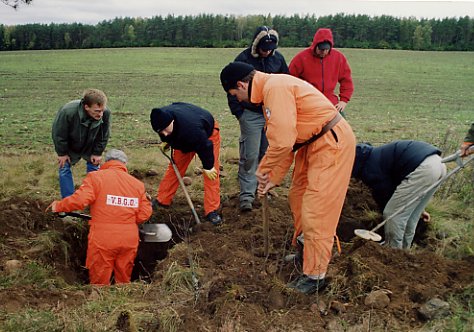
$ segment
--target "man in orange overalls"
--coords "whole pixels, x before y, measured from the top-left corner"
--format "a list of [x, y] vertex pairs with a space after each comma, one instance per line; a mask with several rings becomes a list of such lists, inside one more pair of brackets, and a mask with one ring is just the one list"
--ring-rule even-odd
[[355, 153], [355, 138], [351, 128], [328, 99], [321, 92], [305, 81], [285, 74], [267, 74], [254, 70], [252, 66], [241, 62], [232, 62], [222, 70], [220, 78], [225, 91], [237, 97], [238, 101], [249, 101], [256, 104], [262, 103], [265, 115], [269, 147], [257, 170], [256, 175], [259, 182], [258, 193], [262, 196], [275, 186], [279, 185], [295, 160], [294, 170], [289, 195], [289, 201], [294, 220], [293, 246], [296, 244], [296, 237], [303, 233], [304, 238], [303, 267], [303, 274], [288, 285], [305, 294], [310, 294], [322, 289], [326, 285], [325, 278], [330, 259], [337, 226], [350, 179]]
[[129, 283], [139, 242], [139, 234], [138, 225], [149, 219], [152, 213], [151, 203], [146, 194], [144, 184], [129, 174], [126, 167], [127, 157], [121, 150], [112, 149], [106, 153], [105, 162], [99, 171], [88, 173], [81, 186], [74, 194], [59, 201], [54, 201], [51, 206], [53, 212], [68, 212], [76, 210], [83, 210], [86, 206], [90, 206], [91, 217], [87, 251], [86, 266], [89, 270], [90, 283], [97, 285], [109, 285], [113, 271], [115, 283]]

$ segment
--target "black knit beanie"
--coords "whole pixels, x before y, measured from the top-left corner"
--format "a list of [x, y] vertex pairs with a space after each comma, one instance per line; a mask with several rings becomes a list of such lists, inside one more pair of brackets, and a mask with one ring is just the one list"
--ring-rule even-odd
[[169, 126], [173, 119], [172, 115], [169, 112], [161, 110], [160, 108], [153, 108], [152, 111], [150, 115], [150, 119], [153, 130], [158, 133]]
[[254, 68], [252, 65], [242, 62], [236, 61], [228, 64], [221, 72], [220, 77], [221, 83], [225, 91], [227, 92], [231, 89], [236, 87], [237, 81], [241, 80], [254, 70]]

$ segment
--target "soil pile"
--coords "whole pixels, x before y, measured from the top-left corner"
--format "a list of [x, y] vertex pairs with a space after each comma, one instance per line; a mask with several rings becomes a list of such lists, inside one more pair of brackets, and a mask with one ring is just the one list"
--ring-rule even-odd
[[[151, 282], [152, 287], [146, 298], [152, 304], [159, 301], [160, 287], [170, 282], [168, 271], [179, 266], [192, 272], [191, 284], [186, 293], [175, 289], [173, 307], [179, 316], [181, 331], [290, 331], [347, 330], [355, 331], [378, 330], [407, 330], [424, 325], [417, 309], [428, 300], [436, 297], [446, 300], [452, 295], [463, 291], [473, 280], [474, 260], [452, 261], [436, 255], [428, 250], [409, 252], [387, 248], [377, 243], [354, 238], [353, 230], [357, 228], [370, 229], [382, 220], [367, 189], [358, 182], [352, 182], [338, 229], [338, 235], [342, 243], [342, 252], [336, 250], [328, 272], [329, 285], [322, 293], [306, 296], [285, 287], [286, 283], [300, 273], [300, 266], [293, 261], [285, 262], [285, 256], [295, 251], [290, 244], [293, 231], [291, 214], [285, 196], [271, 196], [269, 202], [270, 230], [270, 250], [268, 258], [263, 255], [264, 241], [261, 210], [258, 203], [253, 211], [244, 214], [239, 211], [237, 194], [229, 196], [223, 201], [222, 214], [224, 218], [223, 226], [215, 227], [206, 222], [192, 227], [192, 215], [183, 195], [178, 194], [171, 208], [158, 208], [151, 221], [166, 223], [172, 228], [174, 234], [172, 243], [141, 249], [152, 256], [140, 258], [142, 269], [134, 271], [134, 278]], [[23, 266], [37, 260], [49, 266], [68, 284], [87, 283], [87, 272], [83, 269], [87, 238], [87, 225], [65, 223], [55, 216], [43, 213], [46, 202], [14, 198], [0, 204], [2, 212], [0, 216], [0, 266], [4, 267], [7, 260], [20, 260]], [[39, 290], [25, 287], [0, 289], [0, 310], [11, 312], [25, 307], [52, 308], [75, 306], [88, 300], [82, 291], [70, 291], [60, 285]], [[387, 306], [380, 308], [364, 304], [367, 294], [381, 289], [390, 299]], [[65, 245], [49, 247], [43, 240], [45, 234], [56, 234], [57, 242]], [[144, 331], [158, 328], [143, 326]], [[161, 259], [157, 265], [153, 258]]]

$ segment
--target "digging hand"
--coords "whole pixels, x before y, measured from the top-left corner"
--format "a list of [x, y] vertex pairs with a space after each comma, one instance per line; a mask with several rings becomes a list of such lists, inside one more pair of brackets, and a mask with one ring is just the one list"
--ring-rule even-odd
[[259, 198], [260, 197], [262, 197], [270, 191], [268, 190], [270, 190], [276, 186], [275, 184], [270, 181], [269, 180], [266, 184], [260, 183], [259, 184], [257, 189]]
[[471, 154], [474, 154], [474, 144], [469, 142], [465, 142], [461, 145], [460, 150], [460, 155], [461, 157], [465, 157]]
[[92, 164], [97, 166], [98, 165], [99, 165], [102, 159], [102, 156], [95, 155], [91, 155], [91, 156], [90, 160]]
[[217, 171], [214, 167], [210, 170], [203, 169], [203, 171], [204, 175], [210, 179], [210, 180], [214, 180], [216, 179], [218, 174], [217, 175]]
[[169, 151], [170, 149], [170, 145], [166, 142], [161, 142], [159, 145], [160, 150], [165, 153]]
[[57, 201], [53, 201], [50, 205], [49, 204], [47, 208], [46, 206], [45, 212], [49, 212], [47, 211], [50, 210], [54, 213], [58, 211], [56, 211]]

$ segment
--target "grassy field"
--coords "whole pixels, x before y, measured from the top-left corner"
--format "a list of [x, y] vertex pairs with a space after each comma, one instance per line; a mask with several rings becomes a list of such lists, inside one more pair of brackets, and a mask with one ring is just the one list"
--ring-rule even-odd
[[[37, 197], [47, 202], [59, 196], [55, 155], [51, 139], [51, 124], [58, 109], [68, 101], [79, 98], [85, 88], [92, 87], [101, 89], [107, 93], [112, 114], [112, 135], [107, 148], [122, 148], [130, 157], [129, 169], [145, 170], [155, 168], [162, 172], [166, 161], [153, 144], [159, 140], [149, 124], [149, 114], [152, 108], [178, 101], [189, 102], [209, 110], [221, 124], [222, 160], [238, 157], [238, 124], [229, 111], [226, 98], [219, 81], [220, 70], [242, 50], [236, 49], [141, 48], [137, 49], [120, 49], [0, 52], [0, 138], [2, 142], [0, 160], [0, 201], [15, 196]], [[377, 145], [397, 139], [413, 139], [426, 141], [441, 147], [447, 155], [456, 151], [474, 117], [472, 85], [474, 53], [343, 49], [352, 67], [355, 89], [354, 95], [346, 110], [347, 118], [359, 140]], [[452, 257], [463, 257], [473, 254], [474, 247], [472, 218], [473, 210], [472, 168], [457, 175], [455, 180], [439, 191], [429, 209], [435, 219], [442, 220], [434, 227], [447, 235], [439, 249], [440, 254]], [[231, 175], [222, 180], [223, 195], [236, 188], [236, 166], [227, 164], [225, 170]], [[280, 49], [288, 63], [300, 49]], [[74, 169], [77, 184], [84, 173], [84, 164]], [[28, 316], [28, 311], [18, 315], [19, 321]], [[109, 301], [121, 301], [122, 294]], [[51, 318], [45, 314], [41, 319], [47, 321]]]
[[[26, 161], [27, 169], [36, 168], [36, 173], [43, 173], [37, 158], [53, 168], [55, 156], [50, 136], [51, 123], [57, 110], [65, 103], [80, 96], [85, 87], [94, 87], [104, 90], [110, 98], [109, 104], [113, 113], [112, 134], [109, 147], [121, 148], [140, 157], [131, 159], [133, 167], [153, 165], [155, 155], [141, 153], [147, 142], [159, 139], [149, 125], [149, 113], [152, 108], [178, 101], [190, 102], [209, 110], [215, 115], [221, 125], [223, 157], [237, 155], [238, 124], [228, 110], [224, 91], [220, 88], [219, 71], [241, 51], [234, 49], [144, 48], [140, 49], [116, 49], [4, 52], [0, 54], [0, 132], [2, 155], [0, 165], [2, 172], [15, 161], [8, 157], [28, 154]], [[345, 49], [345, 53], [352, 67], [355, 84], [355, 92], [346, 112], [347, 117], [355, 132], [358, 140], [378, 144], [397, 139], [415, 139], [424, 140], [446, 149], [448, 153], [453, 152], [463, 137], [472, 118], [474, 101], [470, 81], [474, 76], [473, 53], [410, 52], [406, 51]], [[299, 49], [280, 49], [289, 63]], [[8, 186], [8, 179], [4, 179], [1, 186]], [[41, 186], [33, 190], [43, 193]]]

